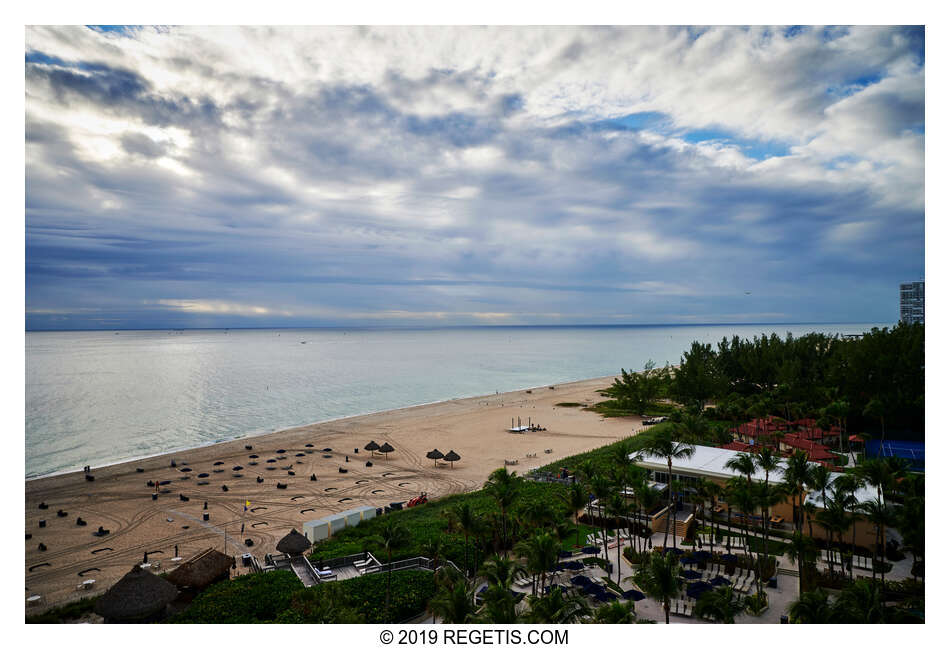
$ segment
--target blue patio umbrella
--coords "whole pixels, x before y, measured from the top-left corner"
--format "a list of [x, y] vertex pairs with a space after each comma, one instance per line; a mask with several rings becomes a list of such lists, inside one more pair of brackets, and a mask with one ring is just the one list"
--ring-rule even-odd
[[673, 553], [677, 555], [681, 555], [685, 554], [685, 551], [679, 548], [666, 548], [665, 552], [668, 553]]
[[683, 565], [687, 565], [696, 564], [698, 560], [691, 556], [687, 556], [680, 559], [680, 561]]
[[712, 553], [704, 550], [700, 550], [693, 553], [693, 557], [699, 560], [707, 560], [712, 557]]
[[561, 558], [568, 558], [574, 555], [571, 551], [562, 550], [558, 552], [558, 557]]
[[731, 585], [732, 582], [728, 579], [722, 576], [718, 576], [709, 581], [711, 585], [716, 586]]
[[737, 555], [733, 554], [725, 554], [720, 557], [724, 560], [732, 562], [733, 561], [737, 561], [738, 557]]
[[581, 570], [585, 567], [583, 563], [575, 560], [576, 561], [570, 561], [563, 564], [564, 568], [568, 570]]
[[623, 592], [623, 598], [625, 599], [635, 601], [639, 601], [644, 600], [646, 596], [641, 592], [635, 589], [631, 589]]
[[714, 589], [708, 582], [694, 582], [687, 587], [687, 595], [692, 598], [699, 598], [704, 593]]
[[589, 554], [600, 554], [600, 546], [587, 546], [582, 549], [582, 553]]
[[581, 586], [586, 585], [591, 583], [591, 579], [584, 575], [578, 575], [571, 578], [570, 580], [572, 584]]
[[698, 579], [702, 577], [701, 573], [697, 571], [689, 569], [682, 572], [681, 576], [688, 580], [693, 580]]

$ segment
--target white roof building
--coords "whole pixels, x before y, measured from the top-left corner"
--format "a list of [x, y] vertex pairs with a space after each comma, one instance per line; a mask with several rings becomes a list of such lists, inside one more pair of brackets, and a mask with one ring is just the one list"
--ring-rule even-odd
[[[742, 475], [726, 467], [726, 463], [737, 456], [748, 453], [721, 448], [696, 445], [694, 454], [688, 458], [673, 459], [672, 467], [673, 473], [700, 478], [725, 480]], [[666, 458], [646, 455], [636, 462], [638, 466], [666, 475], [668, 469]], [[873, 487], [864, 486], [854, 493], [859, 503], [877, 500], [877, 493]], [[781, 482], [784, 476], [784, 469], [781, 467], [768, 475], [770, 485]], [[805, 500], [820, 505], [821, 501], [821, 493], [808, 493]], [[754, 481], [765, 482], [765, 471], [758, 470], [751, 475]], [[634, 453], [628, 457], [634, 460], [638, 454]], [[842, 474], [831, 474], [835, 479]]]

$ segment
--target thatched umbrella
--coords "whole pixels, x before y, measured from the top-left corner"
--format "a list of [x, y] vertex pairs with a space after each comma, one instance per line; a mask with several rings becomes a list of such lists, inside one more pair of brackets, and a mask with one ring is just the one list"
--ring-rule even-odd
[[380, 447], [375, 441], [370, 441], [364, 448], [364, 450], [367, 450], [373, 453], [381, 448]]
[[429, 459], [433, 459], [437, 464], [437, 460], [444, 458], [444, 454], [442, 454], [438, 449], [434, 449], [425, 455]]
[[108, 621], [121, 622], [129, 622], [147, 620], [160, 617], [167, 604], [177, 597], [178, 591], [176, 587], [164, 579], [153, 574], [137, 565], [114, 585], [95, 603], [94, 611]]
[[196, 590], [202, 590], [218, 580], [228, 579], [233, 562], [233, 558], [212, 548], [208, 548], [181, 563], [177, 568], [167, 575], [166, 579], [179, 588], [190, 588]]
[[291, 555], [300, 555], [311, 549], [311, 542], [303, 535], [297, 532], [295, 528], [277, 543], [276, 549], [280, 552]]
[[379, 450], [381, 453], [388, 454], [389, 452], [393, 452], [395, 449], [387, 442], [386, 442], [380, 446]]
[[[446, 454], [443, 459], [450, 462], [450, 464], [461, 459], [459, 455], [453, 450], [451, 450]], [[455, 464], [452, 464], [453, 469]]]

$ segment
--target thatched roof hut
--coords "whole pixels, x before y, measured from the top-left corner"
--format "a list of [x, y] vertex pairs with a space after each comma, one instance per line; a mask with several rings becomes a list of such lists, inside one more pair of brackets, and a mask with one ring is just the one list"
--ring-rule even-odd
[[364, 447], [364, 451], [365, 450], [371, 451], [371, 453], [376, 451], [379, 450], [380, 446], [373, 440], [372, 440]]
[[230, 569], [234, 561], [232, 557], [211, 548], [207, 548], [183, 562], [165, 578], [180, 589], [190, 589], [199, 591], [220, 580], [230, 578]]
[[294, 528], [284, 537], [278, 542], [276, 547], [277, 551], [290, 555], [299, 555], [310, 550], [311, 546], [311, 542], [305, 536], [301, 534]]
[[166, 606], [177, 597], [178, 591], [176, 587], [164, 579], [151, 573], [136, 564], [132, 569], [105, 593], [95, 604], [95, 612], [105, 618], [107, 622], [129, 622], [150, 621], [160, 619], [164, 613]]
[[441, 459], [445, 456], [438, 449], [434, 449], [428, 452], [425, 456], [429, 459], [433, 459], [437, 464], [437, 460]]
[[454, 462], [461, 459], [459, 455], [453, 450], [451, 450], [442, 458], [446, 461], [449, 461], [454, 468]]
[[395, 450], [387, 441], [380, 446], [379, 451], [380, 452], [386, 454]]

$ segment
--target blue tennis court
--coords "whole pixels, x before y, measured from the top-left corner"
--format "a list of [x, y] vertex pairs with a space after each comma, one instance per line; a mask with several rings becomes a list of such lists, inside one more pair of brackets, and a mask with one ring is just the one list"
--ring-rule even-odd
[[896, 441], [884, 440], [883, 444], [878, 440], [871, 439], [866, 442], [866, 452], [869, 457], [898, 457], [906, 459], [911, 462], [912, 467], [919, 470], [924, 470], [924, 459], [925, 455], [923, 442], [901, 441]]

